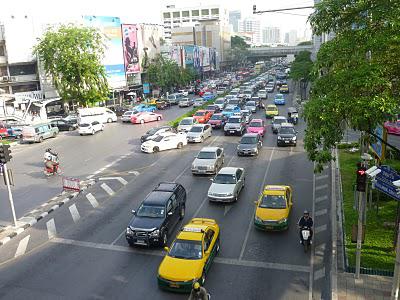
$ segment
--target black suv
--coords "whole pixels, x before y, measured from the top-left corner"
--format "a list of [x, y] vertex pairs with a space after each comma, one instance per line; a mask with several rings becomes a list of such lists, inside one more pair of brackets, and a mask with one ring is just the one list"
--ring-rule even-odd
[[284, 146], [288, 145], [292, 146], [296, 146], [297, 142], [297, 132], [294, 127], [293, 124], [289, 123], [282, 123], [280, 128], [278, 129], [277, 142], [277, 146]]
[[137, 211], [133, 210], [134, 217], [130, 221], [126, 231], [125, 237], [130, 245], [143, 245], [147, 246], [154, 245], [165, 246], [168, 240], [168, 236], [173, 230], [179, 221], [183, 219], [185, 214], [186, 192], [184, 187], [178, 183], [162, 182], [152, 192], [148, 194], [139, 207]]

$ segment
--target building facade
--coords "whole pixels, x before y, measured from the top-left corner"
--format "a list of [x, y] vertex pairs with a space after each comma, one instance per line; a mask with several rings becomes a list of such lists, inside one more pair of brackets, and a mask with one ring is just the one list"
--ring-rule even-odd
[[282, 41], [281, 40], [280, 28], [276, 27], [264, 27], [262, 31], [262, 43], [265, 44], [278, 44]]
[[239, 30], [239, 22], [241, 18], [241, 11], [230, 11], [229, 14], [229, 24], [233, 25], [232, 26], [232, 29], [234, 33], [237, 33]]
[[224, 24], [229, 24], [229, 15], [227, 10], [219, 5], [214, 5], [191, 7], [177, 8], [172, 4], [162, 11], [162, 21], [164, 28], [164, 38], [167, 43], [171, 41], [172, 34], [172, 30], [176, 28], [182, 27], [193, 26], [200, 21], [209, 20], [217, 20]]
[[252, 38], [252, 44], [256, 45], [260, 45], [261, 43], [261, 22], [258, 20], [251, 18], [245, 18], [247, 19], [240, 20], [239, 23], [239, 32], [242, 33], [246, 33], [251, 34]]
[[298, 41], [297, 32], [296, 30], [291, 30], [285, 34], [285, 38], [284, 42], [289, 46], [296, 46]]

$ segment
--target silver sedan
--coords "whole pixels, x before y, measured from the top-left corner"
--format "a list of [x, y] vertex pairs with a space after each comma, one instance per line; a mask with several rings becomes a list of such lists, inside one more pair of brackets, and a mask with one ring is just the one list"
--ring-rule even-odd
[[225, 167], [220, 170], [216, 176], [212, 179], [212, 183], [208, 191], [208, 197], [210, 201], [225, 202], [230, 202], [238, 200], [239, 194], [245, 185], [245, 172], [244, 168], [229, 167]]

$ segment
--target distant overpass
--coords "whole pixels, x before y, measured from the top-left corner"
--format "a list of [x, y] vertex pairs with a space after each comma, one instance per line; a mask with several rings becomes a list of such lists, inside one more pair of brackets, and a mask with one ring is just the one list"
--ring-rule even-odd
[[260, 47], [250, 48], [248, 49], [250, 54], [249, 54], [248, 58], [251, 60], [273, 57], [281, 57], [289, 55], [296, 55], [302, 51], [308, 51], [312, 52], [313, 50], [313, 45], [303, 45], [301, 46], [295, 46], [273, 47]]

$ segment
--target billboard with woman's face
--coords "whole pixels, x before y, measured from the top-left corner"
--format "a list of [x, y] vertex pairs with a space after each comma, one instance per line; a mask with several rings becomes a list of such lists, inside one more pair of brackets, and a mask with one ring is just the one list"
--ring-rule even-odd
[[131, 24], [123, 24], [122, 27], [123, 50], [125, 70], [126, 74], [135, 73], [140, 72], [140, 64], [139, 57], [138, 44], [137, 33], [138, 29], [137, 25]]

